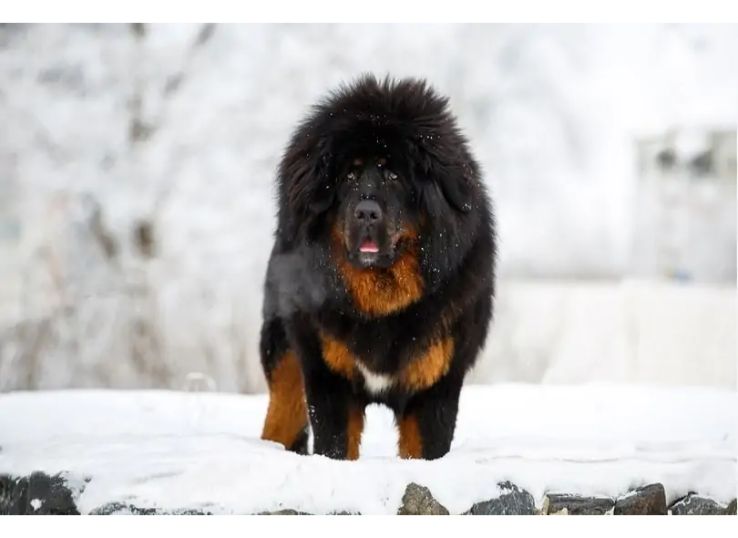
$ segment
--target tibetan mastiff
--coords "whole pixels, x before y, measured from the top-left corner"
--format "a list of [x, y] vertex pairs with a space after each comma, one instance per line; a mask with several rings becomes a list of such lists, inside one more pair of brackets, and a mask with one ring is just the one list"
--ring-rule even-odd
[[388, 405], [394, 413], [399, 432], [400, 457], [436, 459], [448, 453], [453, 437], [462, 382], [484, 343], [492, 315], [495, 245], [492, 210], [477, 164], [448, 106], [448, 99], [437, 94], [423, 79], [381, 80], [366, 75], [350, 85], [341, 87], [318, 104], [294, 132], [278, 169], [278, 223], [266, 277], [260, 352], [271, 396], [261, 438], [281, 443], [291, 451], [307, 453], [308, 425], [313, 431], [313, 453], [339, 459], [358, 458], [366, 405], [373, 403]]

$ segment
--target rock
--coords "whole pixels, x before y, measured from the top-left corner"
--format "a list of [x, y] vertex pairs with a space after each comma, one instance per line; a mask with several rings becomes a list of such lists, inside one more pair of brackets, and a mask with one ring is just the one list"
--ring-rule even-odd
[[605, 497], [586, 497], [574, 495], [562, 494], [549, 494], [544, 501], [544, 505], [548, 509], [543, 513], [550, 514], [557, 514], [563, 511], [567, 514], [572, 515], [602, 515], [611, 513], [616, 503], [613, 499]]
[[728, 505], [725, 510], [724, 515], [737, 515], [738, 510], [737, 507], [737, 500], [733, 499]]
[[62, 474], [58, 474], [51, 476], [42, 472], [35, 472], [27, 477], [13, 477], [9, 475], [0, 475], [0, 514], [15, 515], [31, 514], [38, 515], [74, 515], [79, 514], [74, 501], [72, 492]]
[[138, 507], [134, 505], [115, 502], [111, 502], [96, 508], [90, 511], [90, 515], [213, 515], [209, 512], [195, 509], [186, 509], [162, 510], [155, 508]]
[[293, 509], [280, 509], [282, 510], [272, 511], [261, 512], [257, 515], [312, 515], [312, 514], [304, 512], [297, 511]]
[[503, 491], [499, 497], [486, 501], [475, 503], [466, 514], [469, 515], [531, 515], [536, 514], [535, 504], [532, 495], [526, 491], [509, 482], [505, 482], [497, 484]]
[[428, 488], [419, 485], [415, 483], [410, 483], [406, 489], [402, 499], [402, 504], [398, 511], [398, 515], [449, 515], [448, 510], [435, 499]]
[[157, 515], [158, 513], [156, 509], [150, 508], [141, 508], [128, 504], [113, 502], [114, 503], [109, 503], [96, 508], [90, 511], [90, 515]]
[[702, 497], [693, 493], [691, 493], [684, 497], [678, 500], [669, 507], [670, 513], [674, 515], [722, 515], [726, 513], [726, 509], [714, 501], [708, 498]]
[[615, 504], [614, 515], [667, 515], [665, 491], [663, 485], [658, 483], [648, 485], [637, 489], [618, 499]]

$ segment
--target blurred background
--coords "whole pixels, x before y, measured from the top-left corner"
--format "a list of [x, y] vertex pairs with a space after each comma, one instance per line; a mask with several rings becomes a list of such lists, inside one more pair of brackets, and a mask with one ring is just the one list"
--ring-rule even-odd
[[736, 386], [736, 120], [738, 116], [738, 32], [735, 26], [390, 25], [0, 25], [0, 391], [81, 387], [156, 388], [257, 392], [265, 389], [257, 351], [264, 274], [275, 224], [274, 179], [278, 161], [295, 124], [326, 91], [365, 72], [424, 77], [447, 96], [482, 166], [495, 203], [499, 238], [499, 280], [495, 319], [488, 343], [470, 382], [611, 383]]

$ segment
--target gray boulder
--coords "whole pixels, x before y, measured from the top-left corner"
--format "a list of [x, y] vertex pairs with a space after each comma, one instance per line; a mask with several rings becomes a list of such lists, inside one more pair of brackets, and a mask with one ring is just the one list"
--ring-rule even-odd
[[667, 513], [665, 490], [662, 484], [651, 484], [637, 489], [618, 499], [615, 504], [614, 515], [666, 515]]
[[565, 510], [565, 513], [571, 515], [604, 515], [612, 512], [616, 503], [613, 499], [605, 497], [585, 497], [576, 495], [560, 494], [549, 494], [544, 501], [547, 514], [553, 514], [560, 513]]
[[405, 492], [402, 499], [402, 504], [398, 510], [398, 515], [449, 515], [448, 510], [435, 499], [428, 488], [411, 482], [406, 488]]
[[729, 507], [724, 507], [713, 500], [708, 498], [702, 497], [694, 493], [690, 493], [685, 497], [678, 500], [669, 507], [670, 513], [674, 515], [727, 515]]
[[499, 497], [476, 503], [471, 508], [466, 514], [471, 515], [532, 515], [536, 514], [535, 504], [532, 495], [528, 492], [511, 483], [506, 481], [497, 485], [504, 491]]
[[35, 472], [26, 477], [16, 477], [6, 474], [0, 475], [0, 515], [23, 515], [27, 514], [40, 515], [74, 515], [79, 514], [74, 499], [74, 495], [62, 474], [49, 475], [42, 472]]

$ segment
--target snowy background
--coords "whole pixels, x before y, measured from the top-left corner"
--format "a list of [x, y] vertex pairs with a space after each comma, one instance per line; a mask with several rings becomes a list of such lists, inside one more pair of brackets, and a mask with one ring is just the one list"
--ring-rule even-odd
[[736, 389], [736, 119], [738, 115], [738, 32], [731, 26], [346, 25], [150, 26], [1, 25], [0, 30], [0, 391], [81, 387], [162, 388], [257, 392], [265, 388], [257, 354], [263, 278], [274, 226], [274, 178], [277, 162], [295, 124], [325, 91], [364, 72], [424, 77], [446, 94], [479, 159], [495, 201], [500, 242], [498, 307], [489, 343], [472, 376], [473, 382], [689, 384]]

